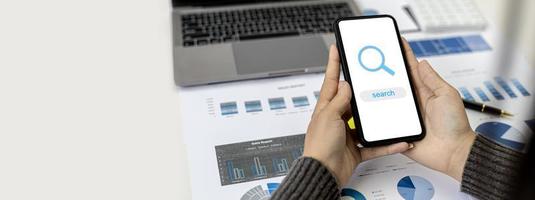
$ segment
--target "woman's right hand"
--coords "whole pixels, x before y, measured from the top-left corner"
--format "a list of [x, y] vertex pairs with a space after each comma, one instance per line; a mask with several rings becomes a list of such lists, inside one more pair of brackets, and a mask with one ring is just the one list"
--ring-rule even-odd
[[405, 54], [409, 63], [414, 85], [417, 93], [426, 129], [426, 135], [424, 139], [420, 141], [414, 142], [414, 147], [403, 154], [428, 167], [444, 173], [460, 181], [462, 178], [463, 169], [472, 145], [475, 138], [475, 134], [469, 124], [462, 100], [457, 90], [442, 79], [432, 68], [426, 60], [419, 62], [416, 58], [407, 42], [403, 40], [405, 50]]

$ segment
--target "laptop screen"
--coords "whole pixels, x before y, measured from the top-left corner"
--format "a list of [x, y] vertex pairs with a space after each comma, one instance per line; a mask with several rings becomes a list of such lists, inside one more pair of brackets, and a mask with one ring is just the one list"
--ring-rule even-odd
[[290, 1], [300, 1], [298, 0], [172, 0], [173, 7], [184, 6], [216, 6], [225, 5], [236, 4], [255, 3], [273, 2]]

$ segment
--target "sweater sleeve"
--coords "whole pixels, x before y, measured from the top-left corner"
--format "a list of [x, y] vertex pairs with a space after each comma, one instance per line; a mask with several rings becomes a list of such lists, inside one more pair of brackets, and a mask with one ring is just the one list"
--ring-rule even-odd
[[270, 200], [298, 200], [305, 199], [309, 200], [322, 199], [339, 199], [340, 195], [337, 182], [335, 178], [326, 167], [322, 165], [319, 161], [309, 157], [302, 157], [295, 161], [292, 168], [287, 176], [286, 176], [272, 196]]
[[461, 186], [461, 191], [469, 194], [480, 199], [511, 199], [519, 187], [518, 183], [519, 173], [523, 158], [523, 154], [509, 149], [502, 146], [482, 136], [477, 136], [470, 152], [464, 168]]

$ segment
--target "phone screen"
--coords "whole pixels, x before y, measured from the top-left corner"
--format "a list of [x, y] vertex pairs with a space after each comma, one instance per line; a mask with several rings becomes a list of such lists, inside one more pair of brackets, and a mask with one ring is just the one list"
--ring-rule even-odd
[[405, 64], [400, 41], [394, 19], [390, 17], [378, 17], [338, 21], [339, 37], [342, 44], [347, 70], [352, 88], [364, 140], [370, 142], [420, 135], [423, 131], [416, 101], [412, 90], [408, 72]]

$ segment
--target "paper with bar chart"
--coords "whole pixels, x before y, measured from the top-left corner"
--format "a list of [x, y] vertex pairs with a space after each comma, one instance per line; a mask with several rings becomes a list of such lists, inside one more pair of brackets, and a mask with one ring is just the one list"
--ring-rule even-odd
[[[313, 110], [319, 96], [319, 92], [323, 79], [323, 74], [309, 74], [305, 75], [229, 83], [180, 89], [181, 101], [181, 120], [182, 136], [187, 146], [192, 194], [194, 199], [234, 199], [251, 200], [268, 199], [288, 172], [293, 161], [302, 154], [305, 133]], [[494, 44], [492, 37], [484, 33], [476, 34], [453, 35], [438, 37], [406, 36], [418, 57], [429, 61], [438, 73], [457, 89], [463, 98], [502, 108], [515, 114], [514, 118], [502, 118], [467, 110], [470, 124], [477, 132], [505, 146], [517, 151], [524, 151], [526, 146], [525, 142], [535, 130], [535, 116], [529, 115], [535, 92], [535, 85], [531, 79], [535, 71], [524, 62], [515, 59], [512, 65], [515, 69], [504, 73], [496, 66], [497, 48]], [[404, 156], [399, 154], [364, 162], [356, 169], [350, 181], [342, 191], [342, 199], [471, 199], [459, 191], [459, 183], [444, 174], [428, 169]]]
[[[184, 132], [193, 134], [183, 134], [184, 139], [189, 142], [212, 140], [222, 143], [230, 143], [236, 141], [243, 141], [287, 135], [291, 133], [303, 133], [316, 103], [323, 78], [323, 74], [310, 74], [307, 75], [231, 83], [221, 85], [217, 87], [204, 86], [193, 88], [185, 88], [181, 90], [182, 118], [185, 123], [182, 127]], [[258, 133], [255, 135], [237, 130], [248, 130], [253, 126]], [[198, 132], [198, 126], [206, 127], [202, 132]], [[258, 132], [269, 130], [263, 135]]]
[[[525, 151], [526, 143], [533, 134], [533, 130], [529, 125], [529, 121], [535, 119], [535, 100], [534, 96], [535, 90], [535, 81], [532, 77], [535, 72], [535, 66], [529, 66], [521, 53], [513, 52], [510, 67], [500, 66], [501, 62], [496, 59], [500, 55], [493, 49], [501, 49], [497, 47], [492, 47], [487, 41], [489, 37], [485, 37], [478, 35], [451, 37], [444, 39], [427, 39], [421, 41], [416, 45], [411, 41], [411, 46], [418, 46], [413, 51], [422, 58], [427, 59], [439, 73], [453, 86], [458, 90], [463, 99], [479, 102], [502, 109], [513, 114], [514, 117], [503, 118], [471, 110], [467, 110], [471, 126], [479, 133], [501, 144], [518, 151]], [[461, 48], [453, 48], [457, 42]], [[433, 42], [422, 43], [425, 41]]]
[[221, 185], [226, 185], [274, 177], [286, 175], [288, 172], [292, 162], [302, 155], [303, 149], [304, 133], [298, 135], [265, 139], [261, 140], [251, 141], [215, 146], [220, 177], [221, 181]]
[[[228, 199], [265, 199], [276, 189], [277, 185], [288, 172], [293, 161], [303, 154], [304, 134], [316, 102], [323, 78], [323, 74], [310, 74], [307, 75], [222, 84], [217, 87], [199, 87], [191, 89], [185, 89], [181, 91], [181, 106], [183, 135], [188, 151], [188, 157], [190, 165], [190, 176], [194, 199], [209, 199], [213, 198]], [[208, 187], [211, 192], [205, 192]]]

